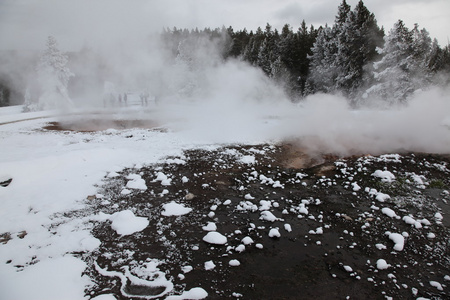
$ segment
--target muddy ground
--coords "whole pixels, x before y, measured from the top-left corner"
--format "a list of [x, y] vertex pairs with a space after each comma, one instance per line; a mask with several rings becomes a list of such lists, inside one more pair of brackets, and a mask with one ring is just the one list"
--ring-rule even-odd
[[[175, 286], [170, 294], [176, 295], [195, 287], [202, 287], [208, 294], [208, 299], [352, 299], [414, 299], [421, 297], [432, 299], [450, 299], [450, 252], [449, 247], [450, 204], [450, 160], [448, 156], [417, 153], [404, 153], [400, 156], [357, 156], [341, 158], [330, 155], [312, 157], [291, 143], [282, 145], [230, 146], [205, 150], [187, 150], [183, 157], [171, 158], [162, 164], [122, 170], [113, 178], [105, 178], [104, 185], [99, 187], [99, 195], [86, 200], [89, 211], [109, 213], [130, 209], [138, 216], [148, 217], [150, 225], [142, 231], [131, 235], [120, 236], [112, 229], [110, 221], [94, 223], [93, 235], [102, 241], [96, 253], [80, 254], [90, 267], [86, 272], [96, 284], [85, 292], [92, 297], [113, 293], [117, 299], [144, 299], [160, 293], [165, 289], [133, 284], [128, 281], [121, 292], [120, 278], [101, 275], [98, 268], [124, 273], [124, 265], [132, 269], [156, 258], [160, 262], [159, 269]], [[226, 245], [211, 245], [202, 240], [207, 232], [201, 228], [214, 221], [218, 231], [227, 237]], [[162, 205], [172, 201], [189, 206], [193, 211], [183, 216], [161, 216]], [[129, 195], [121, 194], [129, 174], [140, 174], [148, 188], [144, 191], [135, 190]], [[395, 232], [405, 235], [404, 250], [397, 251], [386, 232]], [[391, 183], [371, 175], [377, 170], [389, 170], [396, 177]], [[377, 201], [370, 188], [391, 196], [384, 202]], [[156, 178], [159, 171], [171, 179], [170, 185], [162, 185]], [[264, 210], [270, 211], [276, 218], [273, 222], [261, 218]], [[410, 225], [401, 219], [405, 216], [411, 216], [421, 224]], [[391, 217], [381, 212], [382, 208], [391, 208], [399, 217]], [[390, 266], [386, 269], [377, 269], [378, 259], [384, 259]], [[254, 242], [239, 248], [244, 237], [250, 237]], [[205, 270], [205, 261], [214, 261], [215, 269]], [[281, 236], [269, 237], [268, 232], [276, 227]], [[415, 175], [422, 176], [423, 185], [413, 180]], [[239, 266], [228, 265], [233, 258], [239, 261]], [[192, 272], [181, 271], [184, 266], [192, 266]], [[265, 200], [265, 209], [259, 200]], [[182, 180], [184, 175], [190, 181]]]

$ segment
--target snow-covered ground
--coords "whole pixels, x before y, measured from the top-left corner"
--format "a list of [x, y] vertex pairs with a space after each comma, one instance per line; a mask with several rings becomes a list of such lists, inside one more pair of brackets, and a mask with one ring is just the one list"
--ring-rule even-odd
[[[248, 114], [250, 107], [237, 114], [236, 119], [221, 118], [215, 107], [201, 111], [179, 110], [168, 114], [155, 107], [143, 108], [138, 106], [121, 109], [98, 109], [87, 114], [82, 111], [21, 113], [21, 106], [0, 109], [0, 183], [12, 180], [9, 185], [0, 187], [0, 299], [90, 299], [85, 294], [86, 288], [94, 284], [93, 279], [83, 273], [89, 265], [76, 254], [92, 252], [99, 248], [101, 241], [92, 234], [95, 222], [109, 221], [113, 230], [120, 236], [131, 235], [146, 228], [150, 220], [129, 209], [105, 212], [99, 210], [76, 217], [72, 213], [85, 208], [87, 201], [96, 200], [107, 208], [111, 203], [98, 191], [106, 179], [122, 178], [126, 183], [117, 194], [124, 196], [148, 190], [141, 168], [160, 163], [184, 165], [184, 150], [195, 149], [215, 150], [225, 143], [257, 144], [272, 141], [283, 128], [290, 137], [298, 127], [304, 136], [318, 135], [323, 139], [335, 133], [335, 140], [352, 130], [359, 136], [369, 132], [364, 140], [384, 141], [380, 131], [372, 128], [379, 124], [384, 132], [393, 121], [380, 122], [381, 113], [373, 114], [357, 112], [344, 112], [335, 124], [322, 115], [312, 121], [304, 111], [305, 123], [297, 120], [294, 113], [266, 108], [255, 114]], [[400, 162], [402, 158], [399, 154], [362, 158], [359, 171], [348, 167], [345, 161], [336, 162], [333, 168], [341, 172], [333, 178], [319, 177], [314, 181], [302, 180], [309, 175], [299, 172], [287, 180], [278, 173], [259, 173], [251, 168], [257, 164], [256, 156], [271, 152], [269, 148], [240, 151], [228, 148], [220, 155], [234, 157], [234, 163], [249, 169], [245, 183], [239, 183], [243, 198], [236, 204], [225, 198], [220, 204], [238, 214], [256, 213], [258, 222], [265, 222], [272, 225], [252, 228], [254, 232], [270, 229], [266, 235], [275, 241], [286, 235], [295, 234], [294, 220], [310, 220], [321, 223], [307, 231], [307, 236], [321, 238], [328, 229], [329, 224], [322, 224], [325, 213], [311, 214], [313, 207], [321, 207], [320, 199], [304, 200], [296, 206], [283, 196], [279, 201], [259, 198], [246, 190], [250, 183], [259, 184], [261, 189], [284, 190], [287, 185], [309, 188], [336, 186], [336, 180], [345, 181], [343, 189], [348, 189], [356, 202], [361, 196], [373, 201], [367, 208], [365, 228], [374, 218], [389, 218], [402, 225], [406, 224], [418, 230], [431, 225], [429, 221], [387, 204], [392, 197], [353, 178], [364, 174], [366, 166], [376, 162]], [[151, 284], [164, 288], [158, 296], [169, 294], [175, 286], [158, 268], [159, 261], [150, 259], [132, 270], [125, 267], [123, 273], [107, 269], [94, 262], [95, 270], [104, 277], [113, 277], [120, 280], [122, 296], [129, 296], [126, 283], [155, 288]], [[247, 248], [265, 249], [263, 244], [249, 236], [243, 237], [237, 246], [230, 248], [231, 239], [241, 234], [219, 232], [214, 218], [218, 205], [212, 204], [204, 217], [212, 220], [199, 228], [203, 233], [203, 241], [211, 247], [227, 245], [227, 252], [243, 252]], [[155, 121], [155, 127], [116, 129], [112, 128], [89, 132], [51, 130], [43, 129], [54, 121], [60, 124], [87, 123], [98, 118], [110, 121], [150, 119]], [[420, 191], [429, 184], [422, 174], [399, 174], [391, 169], [378, 169], [369, 174], [374, 183], [383, 184], [397, 183], [399, 178]], [[162, 206], [161, 215], [165, 218], [174, 218], [203, 213], [171, 200]], [[393, 242], [391, 251], [403, 252], [408, 235], [386, 230], [380, 238], [385, 244]], [[164, 189], [156, 197], [167, 195], [176, 175], [161, 171], [155, 173], [154, 181]], [[202, 288], [191, 286], [180, 295], [172, 295], [167, 299], [202, 299], [209, 293]], [[441, 137], [438, 150], [449, 143], [448, 130], [443, 127], [429, 126]], [[379, 272], [394, 268], [392, 261], [381, 256], [375, 263]], [[224, 266], [209, 260], [204, 262], [201, 270], [211, 272]], [[360, 271], [340, 262], [344, 271], [361, 280]], [[246, 260], [228, 259], [227, 267], [240, 269]], [[438, 291], [447, 287], [444, 280], [430, 282]], [[215, 168], [226, 168], [224, 159], [216, 158]], [[443, 217], [437, 210], [432, 225], [440, 224]], [[433, 240], [437, 235], [426, 227], [427, 240]], [[183, 176], [177, 184], [188, 184], [194, 179]], [[143, 280], [137, 275], [159, 278], [152, 283]], [[346, 214], [335, 213], [337, 219], [352, 220]], [[211, 190], [211, 182], [203, 182], [200, 189]], [[449, 173], [448, 165], [438, 165], [433, 167]], [[115, 299], [113, 295], [104, 294], [96, 300]], [[369, 131], [355, 130], [357, 124], [364, 124]], [[287, 122], [280, 122], [279, 114], [286, 114]], [[418, 130], [417, 142], [427, 134]], [[323, 241], [315, 239], [313, 247], [320, 247]], [[320, 122], [335, 125], [328, 128], [320, 127]], [[291, 224], [284, 221], [289, 215], [294, 215]], [[375, 247], [383, 251], [387, 246], [379, 243]], [[125, 169], [135, 171], [125, 175], [119, 174]], [[392, 134], [387, 141], [396, 139], [398, 135]], [[239, 293], [233, 291], [233, 297], [242, 297]], [[183, 274], [191, 272], [184, 265]], [[343, 232], [352, 237], [354, 232]], [[264, 169], [271, 166], [259, 165]], [[300, 126], [307, 124], [313, 127]]]
[[0, 108], [0, 182], [13, 178], [11, 184], [6, 187], [0, 187], [0, 232], [8, 241], [4, 244], [0, 244], [0, 288], [3, 299], [83, 299], [85, 286], [89, 285], [90, 279], [81, 275], [86, 264], [69, 253], [94, 250], [100, 242], [91, 236], [88, 225], [81, 220], [67, 220], [62, 213], [82, 207], [87, 196], [96, 194], [96, 184], [100, 184], [105, 175], [124, 168], [154, 163], [169, 155], [180, 155], [183, 149], [195, 147], [195, 143], [184, 139], [175, 133], [140, 129], [116, 130], [112, 129], [99, 132], [89, 132], [45, 131], [41, 129], [49, 122], [61, 120], [61, 116], [55, 116], [56, 112], [21, 113], [22, 106]]

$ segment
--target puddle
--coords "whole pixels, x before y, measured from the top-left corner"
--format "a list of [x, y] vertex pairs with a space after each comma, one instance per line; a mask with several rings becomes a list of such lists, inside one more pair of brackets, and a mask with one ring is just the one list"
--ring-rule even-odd
[[109, 129], [123, 130], [128, 129], [136, 128], [149, 129], [154, 129], [158, 128], [158, 124], [154, 121], [150, 120], [132, 119], [111, 119], [82, 118], [70, 120], [49, 122], [43, 129], [53, 131], [67, 131], [86, 132], [90, 132], [103, 131]]

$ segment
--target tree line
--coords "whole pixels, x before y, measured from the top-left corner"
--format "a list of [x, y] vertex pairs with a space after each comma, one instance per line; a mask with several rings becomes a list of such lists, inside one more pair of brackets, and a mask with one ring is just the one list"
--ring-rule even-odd
[[[260, 27], [255, 31], [235, 30], [231, 27], [196, 29], [165, 28], [159, 36], [150, 39], [160, 39], [170, 64], [182, 66], [175, 71], [185, 73], [178, 77], [176, 84], [170, 84], [166, 92], [190, 96], [196, 87], [196, 72], [209, 63], [219, 63], [228, 60], [238, 60], [258, 68], [269, 78], [278, 84], [294, 102], [313, 93], [342, 94], [355, 105], [364, 105], [375, 99], [383, 99], [388, 105], [405, 102], [415, 91], [434, 85], [450, 85], [450, 46], [441, 47], [436, 39], [432, 39], [428, 31], [416, 25], [411, 30], [399, 19], [388, 32], [378, 26], [376, 18], [361, 1], [352, 9], [345, 0], [341, 0], [333, 25], [327, 24], [318, 28], [307, 25], [305, 21], [295, 31], [288, 23], [279, 31], [267, 23], [264, 29]], [[33, 110], [39, 108], [34, 104], [39, 103], [40, 108], [51, 106], [59, 101], [70, 104], [69, 95], [80, 91], [87, 85], [102, 85], [110, 74], [118, 71], [102, 57], [87, 49], [67, 55], [58, 50], [56, 40], [49, 36], [46, 49], [35, 67], [34, 82], [22, 91], [27, 109]], [[2, 72], [0, 79], [0, 106], [9, 104], [10, 94], [18, 95]], [[146, 73], [133, 74], [144, 85], [159, 73], [148, 69]], [[163, 79], [153, 78], [154, 84], [161, 83]], [[67, 66], [75, 70], [77, 76], [73, 76]]]
[[214, 41], [220, 46], [222, 58], [226, 60], [232, 58], [241, 60], [261, 69], [265, 74], [281, 85], [292, 99], [298, 99], [317, 92], [342, 94], [356, 104], [363, 103], [373, 98], [382, 99], [391, 104], [405, 101], [414, 91], [426, 88], [434, 83], [445, 85], [450, 83], [450, 50], [448, 45], [442, 48], [436, 39], [432, 39], [428, 31], [415, 24], [414, 29], [408, 29], [402, 20], [395, 23], [392, 29], [386, 33], [383, 27], [379, 27], [374, 14], [369, 11], [362, 0], [353, 9], [343, 0], [338, 8], [334, 24], [319, 27], [307, 26], [304, 20], [296, 31], [288, 24], [284, 25], [280, 32], [268, 23], [263, 30], [260, 26], [255, 32], [246, 29], [235, 31], [232, 27], [200, 30], [174, 29], [165, 29], [162, 34], [162, 39], [175, 57], [189, 60], [190, 52], [198, 48], [196, 43], [204, 38]]

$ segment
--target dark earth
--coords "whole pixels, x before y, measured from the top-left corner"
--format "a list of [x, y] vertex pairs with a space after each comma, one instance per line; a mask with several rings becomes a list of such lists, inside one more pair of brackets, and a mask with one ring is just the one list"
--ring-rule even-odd
[[[151, 221], [147, 229], [131, 235], [120, 236], [111, 227], [111, 221], [94, 223], [92, 234], [102, 242], [96, 253], [78, 253], [90, 265], [86, 273], [96, 284], [85, 291], [91, 298], [103, 294], [113, 294], [118, 299], [148, 299], [161, 293], [164, 289], [126, 283], [125, 291], [130, 297], [122, 295], [120, 278], [100, 275], [98, 268], [124, 273], [124, 266], [133, 267], [155, 258], [162, 263], [158, 267], [175, 286], [171, 294], [176, 295], [195, 287], [202, 287], [208, 294], [207, 299], [387, 299], [416, 299], [420, 297], [431, 299], [450, 299], [450, 254], [449, 245], [450, 205], [450, 160], [449, 156], [421, 153], [403, 153], [400, 157], [360, 155], [342, 158], [332, 155], [310, 156], [297, 143], [276, 145], [237, 145], [185, 151], [184, 157], [172, 157], [164, 163], [122, 170], [116, 178], [105, 177], [104, 184], [98, 188], [101, 195], [88, 197], [86, 211], [72, 212], [71, 217], [102, 211], [109, 214], [128, 209], [132, 210], [136, 216], [146, 217]], [[201, 228], [209, 222], [216, 222], [217, 231], [228, 237], [227, 245], [211, 245], [202, 240], [207, 232]], [[127, 174], [140, 174], [149, 189], [143, 191], [135, 190], [129, 195], [120, 194], [127, 183]], [[180, 216], [161, 216], [162, 204], [175, 201], [193, 209], [190, 213]], [[429, 220], [420, 228], [381, 213], [383, 207], [391, 208], [400, 217], [411, 215], [416, 220]], [[404, 250], [394, 251], [394, 242], [388, 238], [387, 231], [406, 234]], [[270, 200], [270, 211], [278, 218], [273, 222], [261, 219], [260, 200]], [[377, 170], [388, 170], [396, 176], [394, 182], [385, 182], [371, 175]], [[381, 203], [365, 191], [367, 186], [392, 197]], [[155, 180], [158, 172], [166, 174], [171, 179], [171, 184], [165, 187]], [[255, 242], [245, 246], [245, 251], [239, 252], [235, 249], [247, 235]], [[261, 181], [254, 171], [280, 183], [279, 187]], [[254, 210], [242, 210], [241, 200], [255, 204]], [[377, 259], [384, 259], [390, 266], [386, 269], [377, 269]], [[411, 179], [414, 174], [424, 176], [422, 187]], [[280, 237], [269, 237], [270, 228], [279, 228]], [[212, 270], [205, 270], [204, 263], [211, 260], [217, 266]], [[245, 163], [240, 157], [253, 156], [255, 163]], [[298, 211], [302, 203], [306, 205], [308, 211], [305, 215]], [[183, 274], [181, 268], [188, 265], [193, 267], [192, 271]], [[236, 258], [241, 265], [231, 267], [228, 262]], [[362, 188], [354, 192], [351, 182]], [[284, 229], [286, 223], [291, 225], [292, 232]], [[387, 249], [378, 249], [375, 244], [383, 244]], [[188, 182], [182, 182], [183, 175], [189, 178]], [[319, 226], [324, 233], [315, 234]], [[441, 213], [443, 220], [436, 216], [437, 211]], [[441, 283], [439, 288], [429, 282]], [[255, 199], [245, 199], [248, 193]], [[263, 244], [262, 249], [256, 247], [256, 243]], [[225, 200], [231, 200], [231, 204], [225, 205]], [[169, 191], [161, 197], [163, 190]]]

